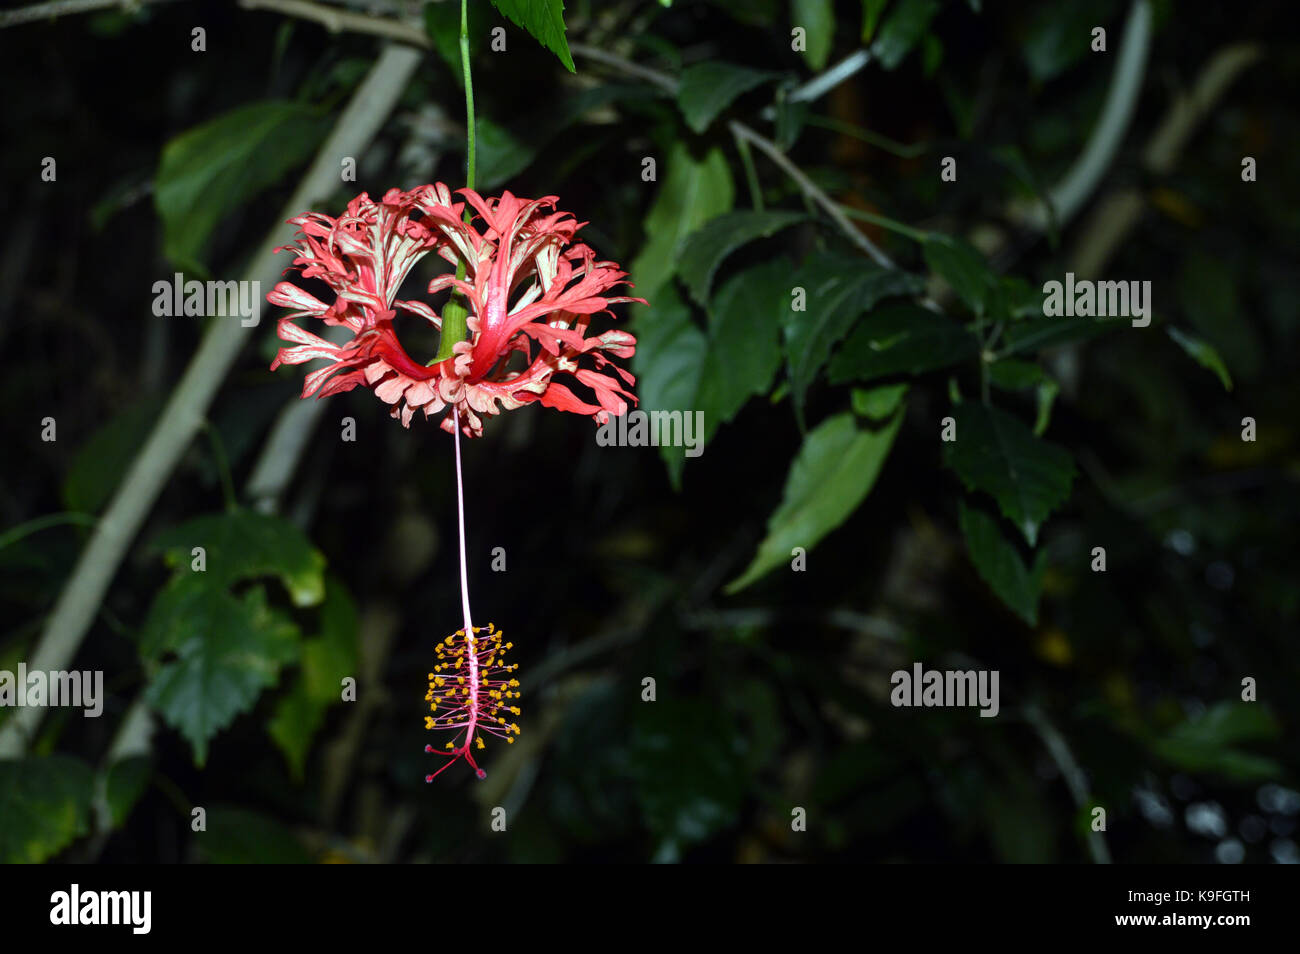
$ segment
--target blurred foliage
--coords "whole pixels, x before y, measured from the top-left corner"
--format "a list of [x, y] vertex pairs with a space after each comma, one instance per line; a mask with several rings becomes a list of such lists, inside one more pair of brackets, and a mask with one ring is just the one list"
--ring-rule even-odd
[[[470, 0], [480, 187], [560, 197], [600, 256], [624, 263], [649, 305], [629, 308], [641, 410], [704, 410], [706, 450], [599, 447], [586, 421], [529, 407], [498, 418], [465, 451], [471, 588], [477, 613], [511, 633], [522, 667], [524, 734], [512, 748], [489, 747], [484, 783], [452, 770], [427, 787], [422, 693], [434, 643], [459, 625], [451, 446], [436, 427], [400, 428], [364, 389], [332, 398], [276, 517], [238, 498], [278, 411], [297, 396], [301, 374], [265, 370], [275, 346], [271, 321], [220, 388], [210, 428], [167, 481], [73, 664], [106, 672], [103, 718], [51, 711], [24, 758], [0, 762], [0, 859], [8, 861], [1081, 861], [1096, 857], [1090, 809], [1107, 809], [1106, 851], [1118, 862], [1297, 859], [1298, 554], [1289, 530], [1300, 517], [1297, 429], [1296, 115], [1282, 92], [1298, 81], [1278, 2], [1192, 12], [1155, 2], [1155, 36], [1131, 130], [1083, 214], [1039, 232], [1015, 212], [1061, 178], [1085, 148], [1109, 88], [1128, 4], [999, 5], [967, 0], [571, 0]], [[0, 340], [6, 360], [0, 592], [6, 608], [0, 671], [29, 659], [61, 585], [205, 331], [204, 319], [152, 315], [153, 286], [178, 270], [224, 276], [245, 265], [376, 54], [378, 40], [226, 4], [145, 4], [16, 28], [0, 71], [6, 88]], [[431, 47], [395, 114], [322, 210], [335, 215], [354, 194], [464, 178], [458, 3], [427, 3], [414, 23]], [[1131, 188], [1144, 206], [1098, 277], [1153, 282], [1154, 321], [1042, 318], [1040, 287], [1070, 271], [1081, 243], [1120, 225], [1106, 198]], [[1220, 47], [1260, 42], [1265, 56], [1224, 92], [1168, 173], [1143, 166], [1147, 138]], [[929, 668], [998, 670], [1001, 713], [892, 707], [889, 676], [919, 660]], [[825, 192], [897, 267], [866, 258], [816, 199]], [[135, 702], [157, 718], [140, 751], [113, 748]], [[869, 64], [810, 99], [802, 85], [864, 48]], [[776, 143], [805, 181], [732, 133], [735, 120]], [[665, 84], [583, 55], [594, 48], [657, 71]], [[414, 11], [418, 4], [365, 4], [374, 16]], [[489, 830], [493, 807], [507, 809], [509, 838]], [[196, 16], [208, 32], [206, 53], [189, 46]], [[1257, 159], [1259, 182], [1241, 181], [1241, 157]], [[1093, 27], [1108, 29], [1108, 53], [1091, 52]], [[338, 440], [341, 416], [356, 419], [356, 442]], [[57, 418], [58, 441], [39, 439], [44, 416]], [[56, 183], [38, 177], [45, 156], [58, 159]], [[957, 181], [940, 180], [942, 158], [956, 158]]]

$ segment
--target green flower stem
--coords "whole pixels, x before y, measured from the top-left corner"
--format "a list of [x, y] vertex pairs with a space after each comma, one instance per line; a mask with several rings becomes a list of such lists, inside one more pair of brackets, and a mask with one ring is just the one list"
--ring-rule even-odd
[[[475, 114], [469, 51], [467, 19], [467, 0], [461, 0], [461, 28], [459, 42], [466, 102], [467, 156], [466, 188], [475, 189], [476, 167]], [[442, 311], [442, 325], [438, 351], [431, 364], [437, 364], [453, 356], [455, 343], [465, 340], [467, 333], [467, 321], [468, 311], [462, 295], [452, 293]], [[463, 281], [466, 274], [466, 265], [462, 260], [457, 263], [456, 278]], [[472, 216], [468, 207], [464, 214], [464, 222], [469, 223]]]

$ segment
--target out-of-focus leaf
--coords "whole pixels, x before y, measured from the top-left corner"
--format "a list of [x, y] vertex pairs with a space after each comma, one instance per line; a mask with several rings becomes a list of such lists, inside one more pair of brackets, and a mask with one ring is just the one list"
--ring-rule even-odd
[[861, 33], [861, 40], [863, 44], [870, 43], [875, 34], [880, 16], [889, 0], [862, 0], [863, 14]]
[[136, 756], [116, 761], [102, 772], [101, 782], [110, 817], [111, 824], [115, 829], [122, 825], [147, 787], [152, 770], [152, 760], [146, 756]]
[[1191, 324], [1203, 339], [1219, 353], [1240, 378], [1250, 380], [1254, 378], [1263, 359], [1264, 347], [1252, 321], [1245, 318], [1237, 290], [1243, 277], [1229, 258], [1196, 248], [1184, 258], [1178, 281], [1178, 302]]
[[879, 35], [872, 47], [872, 51], [880, 65], [886, 70], [894, 70], [921, 39], [941, 6], [938, 0], [898, 0], [881, 26]]
[[828, 252], [810, 259], [794, 276], [794, 284], [805, 290], [805, 311], [790, 310], [786, 319], [785, 340], [792, 392], [797, 414], [802, 418], [804, 398], [808, 388], [828, 358], [832, 349], [849, 330], [860, 315], [887, 297], [917, 294], [924, 288], [924, 279], [909, 273], [884, 268], [862, 258]]
[[1066, 449], [1038, 438], [1017, 418], [999, 409], [967, 401], [952, 410], [956, 425], [956, 440], [944, 444], [945, 463], [955, 471], [968, 489], [988, 493], [996, 499], [1003, 515], [1020, 529], [1031, 546], [1035, 545], [1039, 528], [1048, 515], [1068, 499], [1075, 471], [1071, 455]]
[[824, 69], [833, 44], [835, 23], [833, 0], [791, 0], [791, 18], [794, 26], [803, 28], [806, 32], [806, 47], [804, 54], [811, 68], [816, 72]]
[[[463, 86], [463, 73], [459, 47], [460, 31], [460, 4], [453, 2], [424, 3], [423, 13], [425, 30], [432, 42], [434, 49], [447, 65], [458, 86]], [[472, 63], [488, 31], [484, 16], [484, 8], [480, 3], [472, 2], [467, 5], [467, 33]]]
[[663, 183], [647, 214], [645, 222], [646, 244], [631, 266], [631, 277], [636, 283], [638, 295], [647, 299], [653, 310], [659, 289], [669, 281], [678, 268], [677, 254], [684, 239], [710, 219], [730, 210], [734, 199], [734, 185], [726, 159], [721, 150], [714, 147], [700, 161], [693, 158], [685, 144], [678, 142], [664, 164], [667, 168]]
[[1200, 714], [1181, 723], [1162, 737], [1152, 740], [1151, 748], [1160, 758], [1186, 771], [1215, 773], [1240, 782], [1262, 781], [1278, 778], [1283, 768], [1274, 760], [1235, 748], [1238, 743], [1273, 740], [1278, 736], [1279, 728], [1276, 720], [1268, 709], [1257, 703], [1222, 701]]
[[563, 17], [564, 5], [561, 0], [492, 0], [493, 5], [510, 20], [527, 31], [544, 47], [554, 52], [567, 69], [571, 72], [576, 72], [567, 42], [565, 22]]
[[724, 259], [743, 245], [758, 239], [773, 236], [776, 232], [807, 218], [801, 212], [741, 210], [723, 214], [712, 219], [685, 239], [678, 253], [680, 264], [679, 275], [696, 301], [702, 304], [707, 302], [714, 275]]
[[1030, 24], [1023, 49], [1024, 58], [1032, 79], [1041, 82], [1051, 80], [1081, 60], [1089, 51], [1092, 27], [1106, 24], [1111, 14], [1112, 4], [1107, 0], [1062, 0], [1049, 7], [1039, 7]]
[[1121, 327], [1130, 327], [1126, 321], [1114, 319], [1068, 318], [1026, 319], [1009, 326], [1005, 331], [1001, 353], [1005, 356], [1028, 353], [1037, 353], [1050, 348], [1094, 338]]
[[776, 567], [789, 562], [796, 546], [808, 551], [852, 514], [871, 490], [888, 455], [903, 418], [901, 407], [888, 424], [878, 429], [859, 428], [855, 414], [847, 411], [832, 416], [808, 434], [789, 471], [781, 504], [769, 519], [766, 535], [749, 567], [725, 588], [727, 593], [735, 593], [754, 582]]
[[934, 272], [944, 279], [963, 302], [978, 316], [983, 315], [987, 299], [993, 287], [995, 279], [984, 257], [963, 239], [933, 233], [924, 245], [924, 255], [927, 263]]
[[1198, 337], [1185, 333], [1171, 326], [1167, 329], [1171, 338], [1194, 360], [1203, 367], [1217, 375], [1226, 391], [1231, 391], [1233, 386], [1231, 376], [1222, 359], [1214, 347]]
[[697, 133], [703, 133], [717, 116], [739, 96], [759, 85], [775, 78], [775, 73], [717, 61], [705, 61], [691, 66], [682, 72], [677, 100], [688, 126]]
[[305, 640], [301, 648], [301, 672], [277, 704], [275, 712], [268, 724], [268, 732], [283, 753], [295, 778], [301, 779], [311, 744], [330, 706], [341, 700], [342, 679], [356, 675], [358, 652], [358, 623], [355, 604], [340, 580], [330, 578], [321, 610], [321, 632], [319, 636]]
[[1050, 423], [1051, 412], [1055, 399], [1059, 392], [1059, 383], [1035, 363], [1013, 359], [1006, 359], [992, 363], [988, 368], [990, 381], [994, 386], [1011, 391], [1032, 389], [1036, 391], [1037, 413], [1034, 429], [1035, 437], [1041, 437]]
[[[278, 577], [297, 606], [314, 606], [324, 595], [324, 558], [295, 524], [277, 516], [241, 509], [233, 512], [201, 516], [161, 532], [153, 540], [152, 547], [163, 552], [165, 561], [183, 579], [196, 579], [210, 587], [220, 588], [236, 581], [268, 576]], [[199, 575], [191, 571], [193, 547], [204, 547], [206, 569]]]
[[744, 761], [736, 746], [737, 729], [710, 704], [700, 701], [662, 700], [639, 710], [627, 768], [636, 780], [636, 790], [643, 817], [658, 843], [654, 860], [668, 862], [679, 860], [681, 850], [704, 840], [733, 823], [744, 792]]
[[1047, 562], [1046, 551], [1038, 551], [1031, 568], [1026, 565], [1014, 543], [1004, 536], [996, 518], [980, 509], [968, 505], [964, 500], [959, 503], [959, 521], [972, 562], [981, 578], [987, 583], [1000, 600], [1031, 626], [1036, 625], [1039, 598]]
[[79, 759], [63, 755], [0, 761], [0, 863], [41, 863], [51, 858], [88, 830], [92, 792], [93, 770]]
[[892, 415], [901, 404], [909, 388], [907, 381], [898, 384], [884, 385], [869, 389], [853, 388], [851, 392], [851, 403], [854, 413], [875, 421], [883, 421]]
[[97, 513], [115, 490], [122, 476], [149, 434], [159, 414], [160, 406], [157, 401], [145, 401], [124, 410], [91, 436], [81, 447], [74, 458], [63, 483], [62, 496], [68, 510], [87, 513]]
[[952, 319], [909, 302], [894, 302], [877, 307], [859, 321], [829, 365], [828, 373], [833, 384], [860, 381], [901, 373], [915, 375], [955, 364], [978, 353], [978, 341], [970, 331]]
[[231, 211], [279, 181], [311, 156], [331, 125], [329, 117], [316, 108], [295, 102], [265, 101], [240, 107], [176, 136], [164, 148], [155, 180], [154, 201], [164, 226], [164, 254], [176, 267], [204, 275], [209, 273], [202, 260], [210, 235], [221, 220]]
[[313, 859], [300, 840], [283, 824], [265, 815], [232, 806], [214, 805], [207, 809], [206, 830], [193, 835], [200, 852], [210, 863], [225, 864], [299, 864], [312, 863]]

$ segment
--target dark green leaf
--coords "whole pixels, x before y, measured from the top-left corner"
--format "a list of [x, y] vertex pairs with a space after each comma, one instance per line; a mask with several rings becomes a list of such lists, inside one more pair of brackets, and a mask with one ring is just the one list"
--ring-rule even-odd
[[561, 0], [492, 0], [493, 5], [510, 20], [527, 31], [544, 47], [554, 52], [567, 69], [571, 72], [576, 72], [571, 56], [567, 40], [563, 12], [565, 8]]
[[330, 127], [329, 117], [315, 108], [296, 102], [266, 101], [240, 107], [177, 136], [164, 147], [155, 181], [154, 200], [164, 226], [164, 254], [176, 267], [206, 275], [208, 271], [202, 260], [207, 243], [215, 227], [228, 213], [276, 183], [310, 157]]
[[871, 379], [901, 373], [915, 375], [955, 364], [978, 353], [978, 340], [963, 326], [952, 319], [909, 302], [894, 302], [876, 308], [860, 320], [829, 365], [828, 373], [832, 384]]
[[310, 746], [330, 707], [341, 701], [343, 678], [356, 675], [358, 652], [358, 623], [355, 604], [340, 580], [330, 578], [321, 610], [321, 634], [302, 643], [301, 672], [279, 702], [268, 726], [268, 732], [284, 754], [296, 779], [302, 778]]
[[748, 210], [728, 213], [715, 217], [693, 233], [683, 242], [677, 256], [680, 262], [679, 275], [696, 301], [702, 304], [707, 302], [714, 275], [724, 259], [744, 244], [766, 237], [806, 218], [804, 213], [785, 211], [757, 211]]
[[897, 67], [924, 35], [931, 21], [940, 8], [939, 0], [898, 0], [881, 27], [879, 36], [872, 47], [872, 52], [885, 70], [892, 70]]
[[791, 17], [794, 26], [803, 28], [806, 32], [806, 46], [805, 55], [811, 68], [816, 72], [824, 69], [833, 44], [835, 23], [834, 9], [832, 0], [791, 0]]
[[875, 421], [883, 421], [892, 415], [901, 404], [909, 388], [907, 381], [898, 384], [884, 385], [869, 389], [853, 388], [851, 392], [851, 402], [854, 413]]
[[1201, 339], [1171, 326], [1167, 329], [1170, 336], [1182, 349], [1200, 365], [1216, 374], [1227, 391], [1231, 391], [1233, 386], [1231, 376], [1225, 364], [1215, 348]]
[[282, 823], [262, 814], [231, 806], [215, 805], [207, 810], [206, 830], [193, 834], [199, 849], [208, 862], [220, 864], [310, 864], [313, 859], [295, 834]]
[[1035, 438], [1031, 430], [1015, 417], [999, 409], [965, 401], [952, 411], [956, 422], [956, 440], [944, 444], [945, 463], [955, 471], [969, 490], [986, 492], [996, 499], [1003, 514], [1020, 529], [1031, 546], [1035, 545], [1039, 528], [1048, 515], [1068, 499], [1075, 471], [1069, 452], [1057, 445]]
[[720, 149], [713, 147], [702, 160], [694, 160], [684, 143], [677, 143], [660, 169], [666, 164], [666, 176], [646, 216], [645, 225], [646, 243], [631, 266], [631, 277], [636, 283], [637, 294], [647, 299], [653, 309], [660, 288], [669, 281], [678, 268], [677, 254], [684, 239], [710, 219], [731, 209], [734, 197], [733, 181], [724, 155]]
[[863, 258], [838, 254], [823, 254], [810, 259], [796, 274], [792, 284], [803, 289], [806, 295], [805, 311], [789, 310], [786, 320], [785, 341], [793, 397], [797, 414], [802, 415], [804, 398], [808, 388], [828, 358], [832, 349], [846, 334], [860, 315], [887, 297], [919, 294], [924, 286], [924, 279], [909, 273], [883, 268]]
[[995, 279], [984, 257], [963, 239], [933, 233], [924, 246], [925, 259], [931, 270], [942, 277], [964, 303], [978, 316], [983, 316], [986, 301], [994, 284]]
[[[694, 407], [697, 397], [708, 351], [708, 340], [691, 319], [690, 311], [680, 300], [671, 285], [665, 285], [648, 310], [639, 310], [635, 318], [635, 330], [638, 341], [633, 366], [637, 377], [638, 409], [646, 412], [680, 410]], [[679, 489], [681, 471], [685, 461], [683, 449], [661, 446], [660, 450], [674, 487]]]
[[148, 436], [159, 414], [160, 406], [157, 401], [146, 401], [135, 405], [120, 413], [90, 437], [75, 456], [63, 484], [62, 495], [67, 509], [76, 512], [97, 513], [115, 490], [121, 478]]
[[51, 858], [88, 830], [94, 773], [90, 767], [78, 759], [63, 755], [52, 755], [47, 757], [0, 761], [0, 863], [37, 864]]
[[889, 0], [862, 0], [863, 14], [861, 33], [861, 40], [863, 44], [870, 43], [874, 35], [880, 16]]
[[240, 599], [221, 589], [195, 586], [184, 577], [175, 577], [155, 602], [146, 625], [147, 637], [178, 656], [158, 669], [145, 692], [146, 701], [192, 743], [197, 765], [205, 763], [209, 740], [233, 721], [236, 715], [249, 710], [263, 691], [277, 682], [281, 667], [294, 659], [298, 651], [298, 629], [290, 620], [267, 605], [264, 589], [254, 586]]
[[688, 67], [681, 75], [678, 97], [678, 104], [690, 128], [697, 133], [703, 133], [716, 117], [738, 97], [753, 88], [776, 77], [774, 73], [717, 61], [706, 61]]
[[1120, 327], [1126, 327], [1125, 322], [1113, 319], [1059, 318], [1028, 319], [1009, 326], [1006, 330], [1001, 351], [1003, 356], [1026, 353], [1037, 353], [1050, 348], [1094, 338]]
[[809, 551], [827, 534], [844, 522], [857, 508], [871, 490], [888, 455], [904, 416], [901, 407], [891, 421], [881, 429], [860, 428], [854, 414], [848, 411], [832, 416], [808, 434], [789, 471], [781, 504], [769, 519], [766, 534], [753, 560], [743, 574], [726, 587], [726, 593], [734, 593], [748, 586], [776, 567], [790, 562], [795, 546]]
[[1035, 436], [1040, 436], [1046, 432], [1055, 398], [1059, 393], [1059, 384], [1038, 365], [1031, 362], [1005, 358], [989, 366], [990, 383], [1002, 389], [1012, 391], [1031, 389], [1036, 390], [1037, 414], [1034, 429]]
[[152, 770], [152, 760], [146, 756], [137, 756], [114, 762], [102, 775], [104, 797], [108, 808], [112, 827], [117, 828], [123, 824], [147, 787]]
[[[236, 581], [271, 576], [278, 577], [297, 606], [314, 606], [324, 595], [323, 573], [325, 560], [296, 525], [277, 516], [241, 509], [234, 512], [202, 516], [162, 532], [153, 540], [152, 547], [163, 551], [165, 561], [182, 578], [202, 577], [199, 581], [209, 587], [224, 587]], [[191, 570], [193, 547], [204, 547], [206, 568], [200, 575]]]
[[1031, 626], [1036, 625], [1039, 598], [1047, 562], [1045, 551], [1039, 551], [1031, 568], [1027, 566], [1015, 544], [1003, 534], [996, 518], [982, 510], [961, 501], [959, 505], [959, 521], [972, 562], [980, 576], [1004, 603]]
[[1236, 748], [1236, 743], [1274, 740], [1278, 737], [1279, 727], [1271, 712], [1260, 704], [1234, 701], [1223, 701], [1178, 725], [1163, 737], [1152, 740], [1151, 747], [1158, 756], [1176, 767], [1193, 772], [1212, 772], [1240, 782], [1255, 782], [1277, 779], [1282, 767], [1274, 760]]

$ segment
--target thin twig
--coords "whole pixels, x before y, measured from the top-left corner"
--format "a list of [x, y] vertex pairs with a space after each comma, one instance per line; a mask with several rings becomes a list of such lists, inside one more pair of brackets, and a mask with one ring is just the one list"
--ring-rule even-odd
[[733, 120], [728, 124], [733, 134], [748, 141], [769, 157], [813, 201], [822, 207], [850, 241], [883, 267], [893, 269], [898, 266], [867, 237], [854, 226], [840, 206], [811, 181], [775, 144], [741, 122]]
[[51, 0], [51, 1], [0, 13], [0, 28], [8, 27], [111, 8], [120, 8], [125, 12], [132, 12], [147, 2], [151, 3], [174, 2], [174, 0]]

